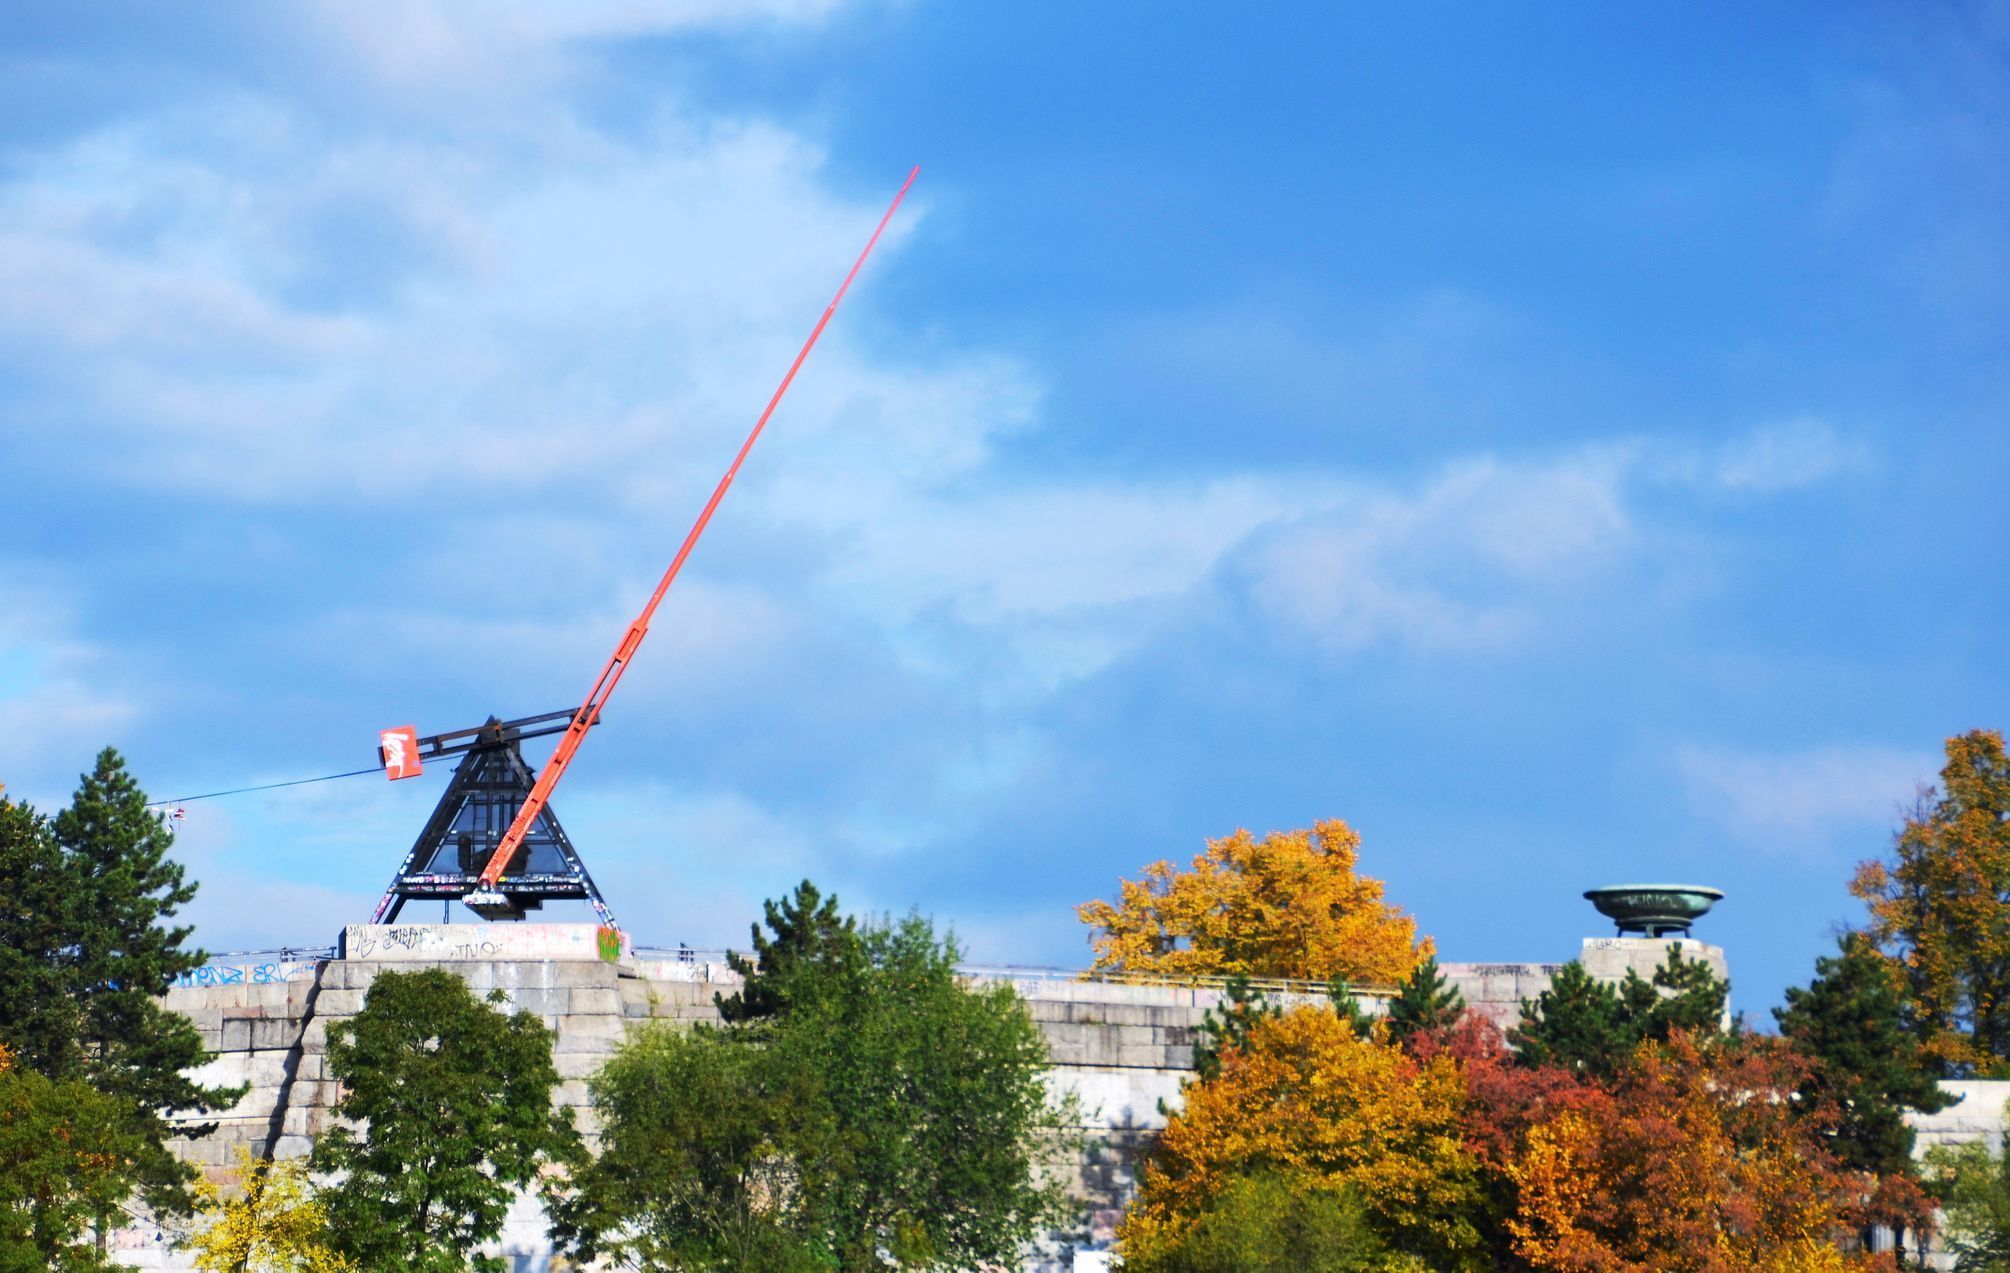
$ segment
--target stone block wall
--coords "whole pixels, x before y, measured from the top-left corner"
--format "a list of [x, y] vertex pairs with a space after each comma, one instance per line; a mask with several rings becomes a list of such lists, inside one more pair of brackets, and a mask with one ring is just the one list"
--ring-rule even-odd
[[[739, 984], [728, 967], [696, 957], [639, 958], [625, 946], [606, 948], [591, 925], [408, 925], [348, 928], [341, 949], [351, 957], [285, 964], [285, 976], [259, 981], [196, 977], [170, 991], [166, 1006], [191, 1016], [218, 1057], [198, 1075], [204, 1082], [250, 1085], [238, 1106], [219, 1117], [216, 1134], [176, 1146], [186, 1160], [218, 1173], [234, 1161], [236, 1146], [279, 1158], [301, 1156], [328, 1123], [337, 1092], [324, 1064], [328, 1027], [359, 1012], [369, 985], [385, 968], [443, 967], [464, 978], [479, 995], [500, 989], [511, 1009], [534, 1012], [553, 1028], [561, 1084], [556, 1096], [589, 1135], [596, 1129], [585, 1082], [639, 1020], [716, 1021], [712, 997]], [[1009, 981], [1024, 1000], [1050, 1046], [1052, 1088], [1080, 1098], [1086, 1144], [1080, 1159], [1058, 1166], [1072, 1175], [1083, 1209], [1079, 1223], [1053, 1235], [1027, 1269], [1048, 1273], [1098, 1266], [1134, 1189], [1139, 1154], [1179, 1102], [1181, 1085], [1191, 1073], [1196, 1030], [1222, 993], [1208, 988], [1087, 981], [1067, 972], [989, 970], [971, 973], [973, 980]], [[1551, 964], [1445, 964], [1443, 970], [1471, 1005], [1505, 1025], [1513, 1024], [1522, 999], [1540, 995], [1558, 966]], [[515, 1209], [499, 1250], [519, 1273], [538, 1273], [548, 1261], [541, 1216], [529, 1200]], [[1595, 975], [1616, 978], [1640, 960], [1648, 971], [1665, 957], [1666, 940], [1615, 946], [1616, 938], [1586, 941], [1587, 967], [1596, 949]], [[121, 1260], [134, 1267], [168, 1270], [188, 1267], [154, 1226], [136, 1225], [117, 1236]], [[1691, 942], [1694, 953], [1722, 967], [1722, 950]], [[1285, 1004], [1323, 1001], [1323, 994], [1272, 995]], [[1360, 997], [1370, 1012], [1383, 1011], [1385, 996], [1370, 991]]]

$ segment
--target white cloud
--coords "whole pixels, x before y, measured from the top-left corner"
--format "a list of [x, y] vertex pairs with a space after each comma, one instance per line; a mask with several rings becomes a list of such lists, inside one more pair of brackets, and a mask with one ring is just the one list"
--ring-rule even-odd
[[1750, 434], [1726, 444], [1715, 457], [1709, 473], [1717, 484], [1731, 491], [1764, 494], [1810, 486], [1837, 475], [1859, 470], [1870, 464], [1871, 452], [1864, 443], [1845, 437], [1824, 421], [1800, 418], [1758, 428]]
[[387, 0], [315, 0], [310, 13], [322, 31], [346, 47], [385, 84], [444, 95], [475, 90], [499, 92], [539, 85], [564, 70], [567, 46], [586, 41], [671, 34], [702, 29], [816, 24], [840, 8], [843, 0], [571, 0], [559, 5], [527, 0], [420, 0], [396, 4]]
[[1258, 542], [1249, 567], [1251, 591], [1263, 607], [1331, 647], [1350, 651], [1386, 641], [1427, 650], [1478, 648], [1508, 641], [1536, 626], [1544, 604], [1620, 559], [1635, 545], [1624, 502], [1625, 467], [1603, 451], [1594, 451], [1543, 462], [1510, 463], [1488, 458], [1455, 464], [1411, 492], [1361, 489], [1317, 499], [1313, 514]]
[[1931, 756], [1872, 746], [1831, 746], [1784, 753], [1766, 753], [1690, 745], [1674, 750], [1673, 765], [1696, 813], [1721, 825], [1743, 842], [1792, 853], [1845, 829], [1870, 831], [1893, 826], [1921, 783], [1931, 782], [1939, 766]]

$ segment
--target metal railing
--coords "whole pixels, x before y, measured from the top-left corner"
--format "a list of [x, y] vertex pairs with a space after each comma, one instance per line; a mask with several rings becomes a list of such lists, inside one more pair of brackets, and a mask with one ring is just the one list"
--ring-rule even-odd
[[[1233, 978], [1211, 974], [1186, 974], [1070, 968], [1044, 965], [961, 963], [956, 968], [962, 976], [978, 979], [1032, 984], [1064, 982], [1173, 987], [1224, 991]], [[337, 953], [333, 946], [313, 947], [282, 947], [210, 953], [207, 964], [233, 966], [272, 963], [305, 963], [332, 960]], [[631, 946], [630, 956], [646, 961], [691, 966], [695, 972], [704, 969], [703, 980], [713, 980], [712, 970], [726, 967], [728, 950], [712, 948], [642, 946]], [[1331, 983], [1316, 980], [1247, 977], [1248, 986], [1269, 995], [1325, 996]], [[1348, 985], [1348, 992], [1359, 999], [1381, 1000], [1392, 998], [1398, 991], [1392, 986]]]

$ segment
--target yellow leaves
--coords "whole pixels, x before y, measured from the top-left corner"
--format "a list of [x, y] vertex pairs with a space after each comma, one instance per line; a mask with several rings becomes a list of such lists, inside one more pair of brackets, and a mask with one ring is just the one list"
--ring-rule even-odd
[[1457, 1262], [1479, 1242], [1466, 1217], [1474, 1191], [1474, 1163], [1459, 1141], [1458, 1110], [1463, 1087], [1453, 1062], [1444, 1056], [1422, 1065], [1385, 1043], [1359, 1039], [1350, 1025], [1324, 1006], [1300, 1008], [1252, 1026], [1245, 1048], [1226, 1053], [1215, 1078], [1187, 1084], [1183, 1109], [1171, 1118], [1141, 1182], [1141, 1192], [1118, 1232], [1126, 1253], [1143, 1255], [1166, 1243], [1235, 1177], [1270, 1170], [1304, 1177], [1320, 1188], [1354, 1187], [1381, 1230], [1401, 1240], [1402, 1247]]
[[1142, 880], [1122, 880], [1117, 904], [1099, 900], [1077, 907], [1079, 918], [1101, 932], [1093, 938], [1096, 968], [1171, 976], [1228, 975], [1347, 981], [1359, 985], [1395, 985], [1433, 950], [1430, 941], [1417, 942], [1414, 920], [1385, 901], [1382, 881], [1356, 874], [1360, 837], [1342, 820], [1319, 821], [1312, 829], [1273, 833], [1258, 840], [1245, 830], [1209, 842], [1184, 873], [1163, 860], [1145, 868]]
[[1999, 900], [2010, 887], [2010, 762], [2006, 758], [2002, 734], [1979, 729], [1947, 740], [1939, 797], [1928, 791], [1894, 838], [1893, 860], [1860, 863], [1849, 889], [1869, 909], [1868, 935], [1903, 977], [1917, 1014], [1929, 1031], [1922, 1050], [1932, 1060], [1958, 1072], [1964, 1066], [1987, 1070], [1995, 1061], [2010, 1060], [2010, 1003], [2002, 1002], [1999, 970], [2010, 960], [2010, 922]]
[[1587, 1265], [1597, 1242], [1580, 1228], [1580, 1221], [1608, 1185], [1595, 1170], [1596, 1129], [1588, 1116], [1569, 1109], [1548, 1122], [1530, 1128], [1522, 1153], [1505, 1170], [1517, 1191], [1518, 1209], [1505, 1223], [1518, 1254], [1534, 1268], [1563, 1269]]
[[356, 1266], [327, 1247], [325, 1210], [314, 1198], [303, 1160], [255, 1160], [245, 1145], [237, 1148], [236, 1193], [229, 1197], [207, 1178], [198, 1182], [195, 1194], [199, 1213], [213, 1218], [207, 1226], [186, 1240], [197, 1269], [222, 1273], [354, 1273]]

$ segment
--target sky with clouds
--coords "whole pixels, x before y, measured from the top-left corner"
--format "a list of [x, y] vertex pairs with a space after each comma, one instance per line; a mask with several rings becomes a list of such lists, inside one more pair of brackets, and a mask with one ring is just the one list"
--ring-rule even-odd
[[[577, 703], [910, 164], [921, 180], [745, 470], [555, 804], [621, 918], [646, 943], [740, 942], [759, 902], [809, 875], [855, 908], [932, 913], [984, 960], [1079, 966], [1087, 950], [1071, 906], [1212, 835], [1346, 817], [1365, 835], [1364, 863], [1455, 960], [1563, 960], [1604, 927], [1580, 891], [1645, 878], [1716, 884], [1729, 896], [1697, 933], [1730, 949], [1739, 1006], [1763, 1010], [1858, 912], [1843, 887], [1852, 862], [1878, 853], [1950, 733], [2010, 723], [2004, 659], [2010, 320], [2010, 9], [2000, 4], [1631, 7], [970, 5], [918, 0], [15, 6], [0, 18], [0, 780], [48, 808], [106, 742], [162, 797], [366, 766], [383, 725], [440, 731]], [[204, 887], [193, 913], [210, 948], [319, 943], [368, 913], [445, 781], [360, 778], [189, 805], [177, 847]]]

